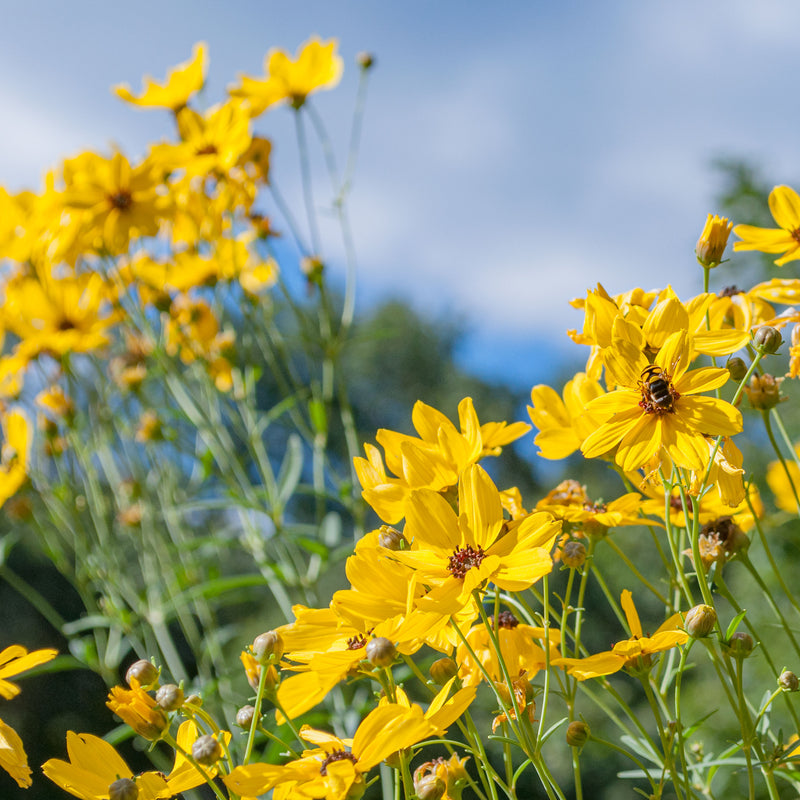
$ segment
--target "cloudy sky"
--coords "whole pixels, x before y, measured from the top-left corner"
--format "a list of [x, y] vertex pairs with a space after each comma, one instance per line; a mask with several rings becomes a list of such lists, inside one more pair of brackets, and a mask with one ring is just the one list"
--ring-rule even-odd
[[[527, 384], [547, 377], [542, 352], [579, 352], [563, 335], [581, 319], [566, 303], [600, 281], [612, 292], [673, 284], [682, 297], [700, 288], [692, 249], [721, 184], [709, 165], [715, 156], [738, 155], [755, 161], [773, 183], [792, 183], [800, 173], [797, 31], [800, 27], [800, 4], [773, 0], [638, 2], [509, 2], [492, 5], [464, 0], [392, 3], [311, 1], [72, 3], [48, 2], [6, 4], [0, 35], [0, 182], [11, 190], [38, 186], [44, 168], [85, 147], [106, 151], [116, 142], [132, 157], [170, 132], [168, 120], [158, 112], [137, 112], [110, 95], [109, 86], [125, 81], [138, 90], [144, 73], [162, 79], [167, 68], [187, 58], [195, 41], [207, 41], [211, 60], [205, 101], [215, 102], [240, 71], [260, 75], [264, 55], [272, 45], [293, 51], [312, 34], [338, 38], [347, 69], [341, 87], [316, 101], [342, 151], [356, 86], [355, 54], [366, 49], [376, 55], [351, 213], [359, 250], [361, 303], [398, 293], [425, 310], [461, 314], [471, 331], [463, 354], [478, 370]], [[261, 119], [258, 132], [276, 136], [275, 174], [289, 197], [296, 196], [296, 168], [288, 113], [274, 112]]]

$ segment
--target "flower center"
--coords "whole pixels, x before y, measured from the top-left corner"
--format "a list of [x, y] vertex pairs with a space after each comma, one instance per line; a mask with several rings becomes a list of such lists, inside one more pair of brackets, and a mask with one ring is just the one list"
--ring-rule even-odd
[[449, 559], [448, 566], [448, 570], [454, 577], [463, 579], [470, 568], [479, 566], [486, 556], [486, 554], [480, 546], [476, 550], [469, 545], [464, 548], [457, 548]]
[[647, 414], [663, 415], [669, 413], [674, 413], [674, 403], [680, 396], [674, 388], [669, 376], [659, 367], [651, 364], [642, 371], [639, 387], [642, 395], [639, 405]]
[[365, 647], [367, 643], [366, 635], [360, 634], [347, 639], [347, 650], [357, 650], [361, 649]]
[[732, 285], [724, 288], [719, 294], [719, 297], [730, 297], [744, 293], [736, 285]]
[[321, 764], [320, 769], [320, 774], [323, 776], [327, 776], [327, 766], [332, 762], [344, 760], [349, 760], [354, 764], [359, 760], [351, 753], [344, 750], [333, 750], [324, 760]]
[[497, 620], [499, 628], [509, 629], [512, 630], [519, 625], [519, 620], [515, 617], [511, 611], [503, 610], [498, 615]]
[[127, 190], [120, 190], [115, 193], [108, 195], [107, 199], [112, 207], [122, 211], [128, 211], [132, 205], [132, 194]]
[[799, 243], [800, 243], [800, 228], [795, 228], [795, 229], [791, 231], [791, 235], [794, 240]]

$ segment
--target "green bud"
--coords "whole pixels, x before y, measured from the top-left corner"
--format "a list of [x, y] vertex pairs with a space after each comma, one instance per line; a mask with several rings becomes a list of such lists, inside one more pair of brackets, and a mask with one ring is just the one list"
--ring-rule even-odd
[[783, 341], [780, 331], [772, 326], [761, 326], [754, 335], [754, 345], [765, 354], [772, 354], [776, 353]]
[[376, 667], [387, 667], [391, 665], [397, 654], [395, 646], [390, 640], [384, 637], [377, 637], [372, 639], [367, 643], [365, 651], [367, 659]]
[[712, 632], [717, 620], [717, 615], [714, 609], [707, 605], [701, 604], [695, 606], [686, 613], [684, 621], [684, 626], [689, 635], [696, 639], [703, 638]]
[[574, 747], [582, 747], [590, 737], [590, 729], [588, 725], [582, 721], [573, 721], [568, 726], [566, 732], [566, 741], [569, 746]]
[[221, 744], [211, 735], [202, 735], [196, 739], [192, 746], [191, 752], [194, 759], [198, 764], [209, 766], [212, 765], [222, 757], [223, 752]]
[[453, 677], [458, 674], [458, 665], [450, 658], [442, 658], [435, 661], [431, 666], [429, 671], [432, 679], [437, 685], [442, 686], [448, 682]]

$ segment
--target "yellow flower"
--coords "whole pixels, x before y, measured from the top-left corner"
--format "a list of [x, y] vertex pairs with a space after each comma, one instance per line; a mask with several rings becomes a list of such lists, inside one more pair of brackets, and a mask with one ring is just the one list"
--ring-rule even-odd
[[616, 462], [626, 471], [636, 470], [654, 459], [669, 456], [676, 465], [696, 470], [702, 470], [710, 457], [704, 435], [733, 435], [742, 429], [741, 413], [728, 403], [717, 398], [695, 396], [699, 393], [721, 387], [728, 379], [727, 369], [709, 368], [687, 371], [691, 352], [691, 339], [685, 330], [670, 335], [656, 356], [654, 364], [649, 364], [645, 356], [634, 342], [621, 337], [610, 349], [615, 373], [623, 387], [589, 402], [588, 411], [604, 415], [606, 421], [584, 441], [581, 448], [586, 458], [600, 457], [616, 447]]
[[[11, 645], [0, 651], [0, 696], [6, 699], [12, 699], [20, 693], [19, 687], [7, 679], [49, 661], [58, 654], [55, 649], [42, 649], [29, 652], [22, 645]], [[0, 720], [0, 767], [10, 774], [20, 787], [26, 788], [31, 785], [31, 773], [21, 739], [14, 729]]]
[[67, 792], [84, 800], [108, 800], [110, 786], [121, 781], [132, 781], [138, 791], [137, 800], [154, 800], [173, 796], [163, 775], [157, 772], [148, 772], [135, 776], [113, 746], [98, 737], [88, 734], [79, 734], [69, 731], [67, 735], [67, 748], [69, 761], [50, 759], [42, 765], [43, 772], [51, 780]]
[[[521, 623], [510, 611], [504, 610], [498, 616], [497, 637], [499, 641], [501, 654], [511, 676], [526, 673], [529, 679], [546, 666], [547, 658], [545, 651], [545, 629]], [[485, 626], [481, 624], [473, 627], [466, 635], [466, 640], [492, 681], [503, 681], [504, 677], [493, 643]], [[482, 671], [465, 644], [461, 643], [457, 649], [457, 660], [459, 664], [459, 676], [465, 686], [476, 686], [485, 679]], [[549, 629], [549, 661], [561, 657], [558, 647], [561, 635], [557, 629]]]
[[416, 608], [446, 615], [456, 613], [472, 602], [472, 592], [490, 582], [507, 591], [522, 591], [553, 569], [549, 551], [560, 529], [560, 523], [544, 512], [534, 513], [512, 524], [505, 521], [499, 492], [485, 471], [479, 465], [472, 465], [460, 477], [458, 493], [458, 515], [440, 494], [427, 490], [414, 491], [409, 502], [405, 535], [412, 549], [393, 552], [392, 557], [416, 570], [419, 581], [432, 588], [428, 594], [416, 600]]
[[733, 224], [726, 218], [709, 214], [701, 235], [697, 243], [695, 252], [698, 260], [702, 265], [708, 268], [717, 267], [721, 262]]
[[[800, 493], [800, 469], [794, 460], [787, 458], [785, 462], [786, 468], [778, 461], [773, 461], [768, 465], [766, 479], [770, 489], [773, 493], [775, 504], [782, 510], [793, 514], [800, 513], [800, 509], [795, 498], [795, 492]], [[795, 453], [800, 457], [800, 444], [796, 444]]]
[[150, 740], [158, 740], [168, 725], [168, 719], [164, 712], [151, 696], [137, 684], [131, 690], [120, 686], [112, 687], [106, 705], [138, 734]]
[[586, 406], [590, 401], [605, 393], [598, 381], [589, 378], [584, 372], [580, 372], [564, 386], [563, 401], [551, 387], [542, 384], [532, 387], [531, 398], [532, 405], [527, 408], [532, 422], [540, 431], [533, 441], [540, 449], [539, 456], [548, 459], [563, 459], [579, 449], [581, 442], [596, 428], [600, 421], [585, 413]]
[[689, 638], [687, 633], [679, 627], [682, 623], [680, 612], [674, 614], [663, 623], [652, 637], [644, 635], [640, 620], [629, 590], [624, 590], [621, 595], [621, 604], [625, 613], [631, 635], [629, 639], [616, 643], [611, 650], [593, 655], [586, 658], [563, 658], [554, 660], [551, 664], [566, 668], [568, 672], [580, 681], [614, 673], [625, 667], [649, 666], [649, 656], [685, 643]]
[[233, 97], [240, 97], [247, 101], [250, 116], [258, 116], [271, 106], [287, 99], [293, 107], [300, 108], [309, 94], [319, 89], [329, 89], [338, 85], [343, 67], [342, 58], [336, 54], [337, 41], [333, 39], [324, 43], [314, 36], [309, 41], [302, 45], [294, 61], [282, 50], [274, 49], [269, 52], [264, 63], [266, 77], [260, 80], [241, 75], [241, 86], [231, 88], [228, 93]]
[[118, 151], [109, 159], [88, 151], [64, 163], [63, 171], [66, 188], [63, 198], [64, 208], [76, 212], [84, 212], [79, 216], [86, 228], [85, 235], [90, 247], [100, 250], [104, 248], [114, 254], [120, 254], [127, 249], [131, 238], [156, 235], [163, 215], [164, 201], [158, 193], [161, 182], [149, 159], [135, 167]]
[[317, 747], [312, 750], [306, 750], [301, 758], [282, 766], [256, 763], [238, 767], [222, 779], [227, 787], [239, 795], [258, 796], [279, 785], [285, 785], [289, 794], [283, 793], [281, 797], [313, 797], [337, 800], [360, 797], [364, 790], [365, 775], [385, 758], [395, 752], [411, 746], [435, 734], [437, 726], [425, 717], [420, 706], [405, 707], [394, 703], [377, 707], [361, 722], [352, 740], [342, 740], [330, 734], [304, 726], [300, 730], [300, 737]]
[[[31, 426], [28, 418], [22, 410], [14, 409], [2, 415], [2, 424], [4, 439], [0, 455], [0, 506], [13, 495], [24, 483], [27, 477], [31, 445]], [[0, 682], [0, 695], [4, 696], [1, 680]], [[3, 674], [0, 666], [0, 680]]]
[[775, 186], [769, 196], [769, 208], [779, 229], [767, 229], [749, 225], [737, 225], [733, 231], [742, 240], [734, 243], [734, 251], [755, 250], [767, 253], [784, 253], [781, 257], [775, 260], [776, 265], [781, 266], [793, 260], [800, 259], [800, 196], [791, 188], [785, 185]]
[[120, 84], [112, 88], [113, 92], [124, 101], [140, 107], [160, 107], [176, 111], [185, 106], [191, 96], [201, 89], [204, 83], [207, 64], [206, 44], [201, 42], [194, 45], [192, 59], [177, 66], [170, 71], [163, 86], [149, 78], [144, 79], [144, 88], [142, 94], [135, 98], [127, 84]]

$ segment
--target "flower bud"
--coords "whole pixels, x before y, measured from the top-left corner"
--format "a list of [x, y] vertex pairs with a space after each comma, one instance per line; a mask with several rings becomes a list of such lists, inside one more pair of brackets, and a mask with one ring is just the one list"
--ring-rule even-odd
[[375, 61], [374, 57], [371, 53], [365, 52], [359, 52], [356, 57], [356, 61], [359, 67], [364, 70], [368, 70], [374, 66]]
[[784, 670], [778, 678], [778, 684], [781, 689], [787, 692], [796, 692], [800, 686], [800, 681], [796, 675], [792, 671]]
[[715, 610], [710, 606], [702, 604], [693, 607], [685, 614], [684, 625], [685, 629], [691, 637], [696, 639], [705, 637], [712, 631], [716, 623], [717, 617]]
[[590, 737], [590, 728], [585, 722], [576, 720], [569, 724], [566, 731], [566, 742], [571, 747], [582, 747]]
[[125, 679], [128, 685], [133, 687], [134, 680], [138, 686], [145, 688], [150, 688], [158, 681], [159, 675], [159, 671], [157, 667], [148, 660], [141, 659], [133, 663], [128, 669], [126, 673]]
[[444, 796], [446, 789], [446, 783], [435, 774], [431, 774], [414, 781], [414, 788], [416, 796], [420, 800], [439, 800]]
[[199, 764], [208, 766], [212, 765], [222, 757], [223, 752], [221, 744], [211, 735], [202, 735], [197, 738], [193, 744], [191, 750], [193, 759]]
[[175, 711], [183, 705], [184, 699], [184, 694], [182, 689], [178, 686], [174, 684], [165, 684], [159, 688], [156, 694], [156, 702], [160, 707], [166, 711]]
[[732, 379], [736, 381], [740, 381], [744, 379], [748, 369], [747, 365], [743, 359], [739, 357], [732, 357], [727, 361], [726, 366], [730, 373]]
[[196, 707], [201, 707], [203, 703], [201, 696], [197, 694], [192, 694], [185, 698], [184, 705], [192, 705]]
[[324, 263], [319, 257], [313, 256], [306, 256], [301, 259], [300, 268], [307, 280], [309, 284], [321, 284], [324, 269]]
[[752, 637], [747, 632], [735, 632], [727, 642], [728, 650], [732, 656], [738, 659], [743, 659], [750, 655], [755, 645]]
[[703, 230], [697, 243], [695, 253], [700, 264], [707, 268], [712, 268], [718, 266], [722, 259], [733, 224], [726, 218], [709, 214]]
[[458, 673], [458, 665], [450, 658], [442, 658], [435, 661], [431, 666], [429, 671], [432, 679], [437, 685], [442, 686], [445, 684]]
[[235, 721], [238, 726], [244, 729], [248, 729], [252, 726], [252, 721], [255, 715], [255, 708], [251, 705], [245, 705], [237, 712]]
[[109, 800], [137, 800], [139, 794], [139, 790], [134, 781], [128, 778], [119, 778], [108, 787], [108, 794]]
[[586, 548], [580, 541], [574, 540], [570, 540], [563, 545], [562, 552], [562, 562], [568, 567], [572, 569], [578, 569], [585, 563], [586, 557]]
[[379, 545], [384, 548], [393, 551], [399, 551], [405, 541], [403, 534], [391, 526], [383, 525], [380, 529], [378, 540]]
[[253, 656], [260, 665], [267, 665], [274, 661], [279, 660], [284, 651], [284, 644], [281, 636], [275, 631], [269, 631], [256, 637], [252, 645]]
[[754, 335], [754, 343], [756, 347], [766, 354], [775, 354], [783, 341], [780, 331], [773, 326], [760, 326]]
[[744, 387], [753, 408], [761, 410], [769, 410], [788, 398], [781, 397], [780, 388], [784, 378], [777, 378], [769, 374], [765, 374], [760, 376], [754, 374], [751, 378], [750, 385]]
[[367, 644], [365, 650], [367, 659], [376, 667], [387, 667], [391, 665], [397, 654], [396, 648], [392, 641], [384, 637], [377, 637], [370, 640]]

